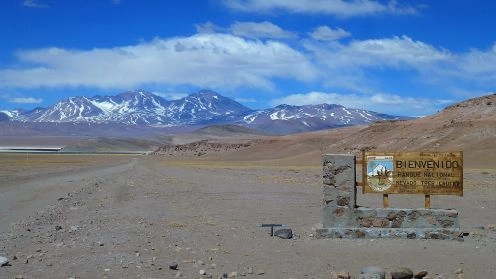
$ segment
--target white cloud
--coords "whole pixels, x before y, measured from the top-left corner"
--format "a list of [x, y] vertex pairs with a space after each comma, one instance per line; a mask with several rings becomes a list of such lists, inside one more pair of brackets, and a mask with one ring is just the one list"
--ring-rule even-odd
[[311, 105], [327, 103], [328, 104], [338, 104], [350, 108], [356, 108], [397, 115], [410, 115], [432, 113], [452, 102], [451, 100], [434, 99], [407, 97], [394, 94], [376, 94], [370, 95], [348, 94], [317, 92], [310, 92], [308, 93], [294, 94], [281, 98], [275, 99], [271, 101], [272, 105], [282, 104], [295, 105]]
[[213, 23], [209, 21], [203, 24], [196, 24], [195, 26], [198, 33], [214, 33], [218, 32], [223, 33], [229, 33], [241, 37], [253, 39], [263, 38], [270, 39], [289, 39], [298, 37], [296, 33], [284, 30], [280, 27], [272, 23], [267, 21], [259, 22], [236, 22], [232, 24], [227, 28], [218, 26]]
[[234, 35], [249, 38], [270, 38], [279, 39], [296, 38], [297, 36], [295, 33], [283, 30], [282, 28], [267, 21], [258, 23], [254, 22], [236, 22], [231, 25], [230, 29]]
[[24, 0], [22, 3], [22, 4], [24, 7], [33, 8], [48, 8], [49, 6], [45, 4], [41, 3], [37, 0]]
[[210, 21], [207, 22], [203, 24], [195, 24], [195, 26], [197, 33], [214, 33], [220, 28]]
[[496, 42], [491, 48], [485, 51], [477, 49], [473, 49], [468, 52], [457, 57], [455, 63], [457, 68], [453, 69], [452, 67], [445, 67], [444, 71], [448, 74], [459, 78], [475, 80], [483, 80], [487, 82], [491, 82], [496, 85]]
[[304, 1], [298, 0], [224, 0], [225, 5], [232, 9], [245, 12], [268, 13], [276, 11], [280, 11], [292, 13], [313, 14], [324, 14], [342, 17], [346, 17], [386, 13], [405, 14], [414, 14], [418, 12], [414, 7], [405, 5], [400, 5], [394, 0], [382, 4], [380, 1], [368, 0], [308, 0]]
[[178, 100], [183, 98], [189, 95], [190, 94], [185, 93], [175, 92], [158, 92], [154, 91], [152, 93], [163, 98], [167, 100]]
[[451, 55], [448, 51], [436, 48], [420, 41], [415, 41], [407, 36], [395, 37], [390, 38], [362, 40], [355, 40], [347, 44], [342, 44], [335, 42], [329, 45], [322, 45], [307, 43], [305, 45], [307, 49], [313, 52], [318, 56], [318, 60], [333, 68], [368, 67], [393, 67], [408, 66], [412, 67], [440, 61], [446, 61], [451, 59]]
[[255, 103], [260, 102], [256, 99], [252, 98], [236, 98], [234, 99], [236, 102], [243, 103]]
[[9, 100], [9, 102], [13, 103], [24, 104], [38, 104], [43, 102], [43, 99], [41, 98], [28, 97], [24, 98], [18, 97], [19, 98], [14, 98]]
[[352, 34], [340, 28], [333, 29], [327, 26], [320, 26], [316, 28], [312, 31], [313, 32], [308, 33], [310, 37], [316, 40], [325, 41], [330, 41], [339, 40], [343, 38], [350, 37], [351, 35]]
[[389, 38], [358, 40], [354, 40], [344, 43], [337, 41], [325, 41], [305, 40], [302, 45], [312, 55], [314, 64], [319, 70], [324, 85], [328, 87], [346, 89], [356, 92], [369, 93], [379, 92], [388, 90], [383, 84], [389, 84], [386, 77], [381, 75], [385, 69], [396, 73], [410, 71], [411, 79], [435, 76], [440, 72], [433, 73], [439, 66], [453, 61], [454, 55], [447, 50], [438, 48], [423, 42], [414, 40], [407, 36]]
[[133, 88], [148, 84], [187, 85], [210, 88], [254, 87], [268, 89], [272, 89], [274, 85], [272, 79], [277, 78], [305, 81], [313, 80], [317, 72], [304, 54], [283, 43], [273, 41], [263, 42], [256, 40], [249, 40], [226, 34], [199, 34], [189, 37], [180, 37], [165, 39], [157, 39], [135, 45], [112, 48], [85, 50], [71, 50], [59, 48], [51, 48], [21, 51], [16, 54], [24, 68], [0, 69], [0, 84], [6, 87], [29, 88], [44, 87], [85, 86], [101, 88]]
[[1, 96], [0, 94], [0, 99], [5, 100], [6, 102], [18, 104], [39, 104], [43, 102], [43, 99], [41, 98], [29, 97], [13, 97], [12, 95], [8, 94], [2, 94]]
[[355, 91], [368, 92], [363, 89], [378, 86], [375, 91], [382, 91], [386, 88], [381, 88], [381, 83], [389, 83], [384, 77], [380, 77], [380, 71], [387, 70], [396, 73], [407, 72], [411, 81], [425, 84], [438, 88], [444, 92], [454, 94], [454, 92], [469, 91], [475, 92], [464, 97], [476, 96], [477, 92], [492, 91], [496, 86], [496, 44], [487, 50], [473, 49], [466, 52], [457, 53], [422, 42], [404, 35], [399, 37], [362, 40], [354, 40], [346, 44], [335, 41], [324, 43], [309, 40], [305, 41], [304, 46], [314, 56], [313, 60], [316, 66], [321, 66], [320, 70], [327, 86], [341, 86]]

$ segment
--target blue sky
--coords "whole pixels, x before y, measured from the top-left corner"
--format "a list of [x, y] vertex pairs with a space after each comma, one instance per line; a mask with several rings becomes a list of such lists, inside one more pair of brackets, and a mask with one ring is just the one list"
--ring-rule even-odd
[[168, 0], [8, 0], [0, 3], [0, 110], [52, 105], [58, 100], [72, 96], [115, 95], [126, 90], [143, 89], [170, 99], [178, 98], [205, 88], [214, 90], [251, 108], [265, 108], [283, 103], [295, 105], [330, 103], [394, 114], [418, 116], [431, 114], [454, 102], [496, 91], [496, 26], [494, 1], [428, 0], [305, 0]]

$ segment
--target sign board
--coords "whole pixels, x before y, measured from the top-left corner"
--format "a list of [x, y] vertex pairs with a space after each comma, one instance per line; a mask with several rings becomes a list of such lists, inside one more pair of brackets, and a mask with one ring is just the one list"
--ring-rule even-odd
[[363, 152], [363, 193], [400, 194], [448, 195], [463, 196], [463, 156], [462, 152]]

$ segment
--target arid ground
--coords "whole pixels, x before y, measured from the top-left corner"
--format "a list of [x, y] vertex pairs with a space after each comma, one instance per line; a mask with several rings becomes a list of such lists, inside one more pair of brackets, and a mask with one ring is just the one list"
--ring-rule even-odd
[[[267, 160], [234, 160], [180, 158], [156, 155], [145, 156], [59, 155], [22, 155], [2, 154], [0, 162], [2, 166], [0, 194], [0, 255], [9, 257], [11, 266], [0, 267], [0, 278], [15, 278], [18, 274], [26, 278], [174, 278], [179, 275], [183, 278], [217, 278], [225, 273], [250, 278], [329, 278], [330, 271], [346, 270], [357, 276], [361, 267], [369, 265], [384, 266], [387, 270], [404, 265], [416, 271], [427, 270], [432, 278], [458, 278], [454, 271], [463, 267], [465, 278], [493, 278], [495, 273], [496, 231], [490, 224], [496, 224], [496, 190], [494, 186], [496, 168], [466, 169], [464, 197], [435, 196], [432, 201], [433, 207], [456, 208], [460, 213], [462, 230], [471, 233], [462, 241], [314, 239], [312, 229], [322, 218], [321, 167], [317, 164]], [[269, 230], [259, 226], [264, 223], [282, 223], [294, 230], [294, 238], [289, 240], [269, 236]], [[392, 207], [421, 207], [424, 199], [416, 196], [393, 196]], [[380, 206], [380, 196], [367, 195], [357, 198], [361, 205]], [[178, 265], [177, 270], [170, 270], [169, 265], [175, 261]]]

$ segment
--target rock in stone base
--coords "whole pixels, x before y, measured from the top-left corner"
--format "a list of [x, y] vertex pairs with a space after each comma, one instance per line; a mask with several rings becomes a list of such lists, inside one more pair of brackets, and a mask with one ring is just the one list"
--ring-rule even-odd
[[386, 273], [384, 269], [385, 268], [373, 266], [367, 266], [360, 269], [361, 276], [361, 279], [385, 279], [385, 275]]
[[413, 277], [413, 272], [411, 269], [407, 268], [399, 268], [391, 272], [392, 279], [412, 279]]
[[1, 256], [0, 257], [0, 266], [3, 266], [8, 265], [9, 261], [8, 258]]
[[352, 279], [351, 274], [350, 276], [349, 272], [342, 271], [340, 272], [331, 272], [330, 277], [332, 279]]
[[370, 273], [360, 274], [360, 279], [383, 279], [386, 277], [381, 277], [381, 275], [380, 274]]
[[292, 230], [290, 229], [279, 229], [274, 232], [274, 236], [276, 236], [280, 238], [287, 239], [291, 239], [293, 236]]

